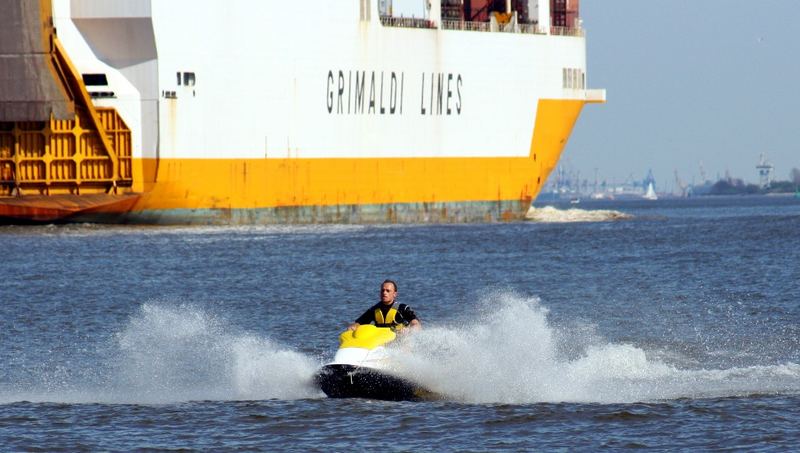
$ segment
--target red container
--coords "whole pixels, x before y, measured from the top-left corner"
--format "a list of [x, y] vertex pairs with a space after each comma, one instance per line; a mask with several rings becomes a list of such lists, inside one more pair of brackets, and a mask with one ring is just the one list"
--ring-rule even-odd
[[579, 0], [550, 0], [551, 16], [551, 25], [570, 28], [578, 28], [579, 12]]

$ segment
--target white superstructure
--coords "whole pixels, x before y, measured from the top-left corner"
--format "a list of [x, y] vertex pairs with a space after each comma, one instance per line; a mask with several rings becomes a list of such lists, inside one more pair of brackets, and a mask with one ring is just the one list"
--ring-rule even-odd
[[115, 97], [96, 101], [119, 109], [134, 132], [134, 157], [156, 158], [268, 158], [303, 157], [524, 156], [529, 153], [538, 99], [586, 99], [584, 38], [524, 33], [499, 33], [383, 26], [374, 0], [365, 9], [362, 1], [305, 1], [301, 9], [286, 10], [287, 2], [262, 1], [132, 0], [56, 0], [56, 24], [60, 37], [81, 73], [105, 73]]

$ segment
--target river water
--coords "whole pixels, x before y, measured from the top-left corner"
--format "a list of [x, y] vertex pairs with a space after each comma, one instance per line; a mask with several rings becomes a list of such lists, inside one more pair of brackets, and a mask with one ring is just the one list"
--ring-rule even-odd
[[[224, 227], [146, 227], [89, 225], [0, 227], [4, 266], [0, 300], [0, 439], [3, 450], [57, 451], [162, 449], [249, 450], [499, 450], [630, 448], [689, 449], [727, 448], [753, 450], [797, 448], [800, 433], [800, 200], [787, 197], [749, 197], [629, 202], [599, 202], [535, 209], [535, 222], [459, 225]], [[313, 372], [334, 354], [338, 333], [378, 298], [379, 283], [387, 277], [398, 281], [399, 301], [412, 305], [425, 327], [404, 344], [407, 372], [444, 398], [433, 402], [392, 402], [326, 399], [312, 384]]]

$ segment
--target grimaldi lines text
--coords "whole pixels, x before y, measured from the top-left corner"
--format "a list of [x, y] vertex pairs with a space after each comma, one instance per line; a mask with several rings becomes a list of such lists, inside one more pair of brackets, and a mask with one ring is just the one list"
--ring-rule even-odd
[[[329, 70], [327, 76], [326, 108], [329, 114], [359, 114], [402, 115], [405, 95], [405, 72], [401, 71]], [[423, 73], [419, 75], [420, 84], [411, 84], [420, 86], [419, 96], [412, 96], [420, 99], [419, 115], [460, 115], [462, 108], [462, 98], [463, 76], [458, 73]]]

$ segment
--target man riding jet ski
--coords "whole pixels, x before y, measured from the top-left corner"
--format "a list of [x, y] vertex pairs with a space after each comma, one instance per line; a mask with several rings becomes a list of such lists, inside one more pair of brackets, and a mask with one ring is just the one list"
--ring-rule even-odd
[[406, 326], [416, 329], [421, 328], [421, 324], [412, 309], [407, 304], [399, 304], [395, 307], [395, 301], [397, 297], [397, 286], [395, 281], [386, 279], [381, 285], [380, 302], [367, 310], [353, 323], [347, 328], [353, 331], [357, 329], [360, 325], [373, 323], [378, 327], [384, 327], [396, 330], [402, 329]]
[[422, 325], [411, 308], [404, 304], [395, 305], [397, 286], [395, 282], [386, 279], [381, 286], [381, 301], [363, 314], [340, 335], [340, 346], [332, 362], [322, 367], [315, 377], [317, 383], [326, 395], [336, 398], [357, 397], [387, 400], [413, 400], [430, 398], [433, 394], [418, 385], [395, 374], [391, 368], [390, 354], [386, 347], [401, 332], [420, 329]]

